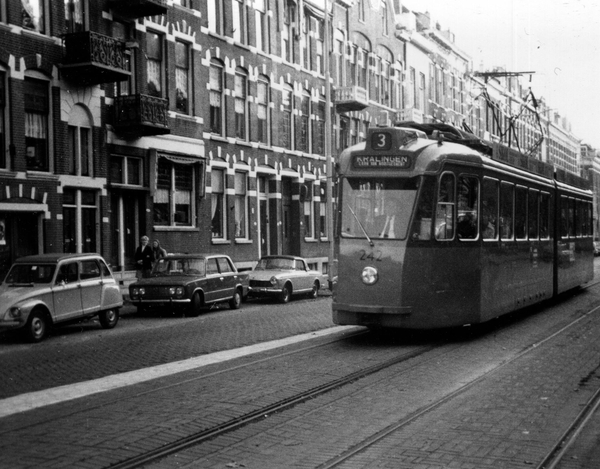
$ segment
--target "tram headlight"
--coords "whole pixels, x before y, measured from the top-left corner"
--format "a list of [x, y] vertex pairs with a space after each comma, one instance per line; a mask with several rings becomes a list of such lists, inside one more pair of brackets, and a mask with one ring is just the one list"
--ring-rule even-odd
[[363, 269], [361, 275], [363, 283], [367, 285], [371, 285], [375, 284], [378, 280], [378, 273], [376, 268], [369, 266], [368, 266]]

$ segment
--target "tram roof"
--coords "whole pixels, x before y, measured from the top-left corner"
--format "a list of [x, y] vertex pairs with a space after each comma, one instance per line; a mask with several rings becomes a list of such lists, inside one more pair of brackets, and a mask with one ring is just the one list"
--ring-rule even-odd
[[449, 142], [463, 145], [480, 153], [490, 158], [531, 173], [537, 174], [582, 189], [590, 189], [590, 183], [586, 179], [550, 164], [524, 154], [514, 149], [500, 143], [484, 141], [473, 134], [448, 124], [438, 123], [418, 123], [411, 121], [397, 122], [394, 127], [408, 128], [418, 130], [424, 133], [428, 139], [440, 142]]

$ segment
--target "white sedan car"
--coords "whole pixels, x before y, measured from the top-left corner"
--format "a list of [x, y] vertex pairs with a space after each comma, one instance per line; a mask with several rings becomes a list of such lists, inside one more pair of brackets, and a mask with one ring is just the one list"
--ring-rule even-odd
[[249, 297], [276, 297], [283, 303], [289, 302], [293, 294], [307, 294], [312, 298], [317, 298], [323, 276], [320, 272], [310, 269], [304, 259], [296, 256], [282, 255], [272, 255], [262, 257], [249, 276]]

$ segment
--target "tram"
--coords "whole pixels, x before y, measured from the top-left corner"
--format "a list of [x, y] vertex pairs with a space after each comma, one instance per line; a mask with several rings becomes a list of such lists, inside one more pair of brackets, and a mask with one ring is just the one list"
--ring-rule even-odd
[[433, 329], [481, 323], [550, 298], [591, 280], [593, 275], [592, 196], [586, 180], [499, 144], [483, 142], [473, 135], [446, 124], [422, 124], [404, 122], [392, 127], [369, 128], [366, 140], [343, 151], [338, 161], [338, 199], [335, 224], [334, 249], [337, 277], [333, 287], [332, 322], [342, 325], [362, 325], [375, 328]]

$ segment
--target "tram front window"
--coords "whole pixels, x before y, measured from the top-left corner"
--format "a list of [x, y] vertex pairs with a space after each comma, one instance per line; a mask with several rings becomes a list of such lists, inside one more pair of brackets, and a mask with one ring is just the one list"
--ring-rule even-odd
[[405, 239], [417, 193], [418, 185], [418, 178], [404, 179], [376, 179], [352, 178], [343, 180], [343, 186], [341, 207], [341, 236], [351, 238], [379, 239], [380, 238]]

